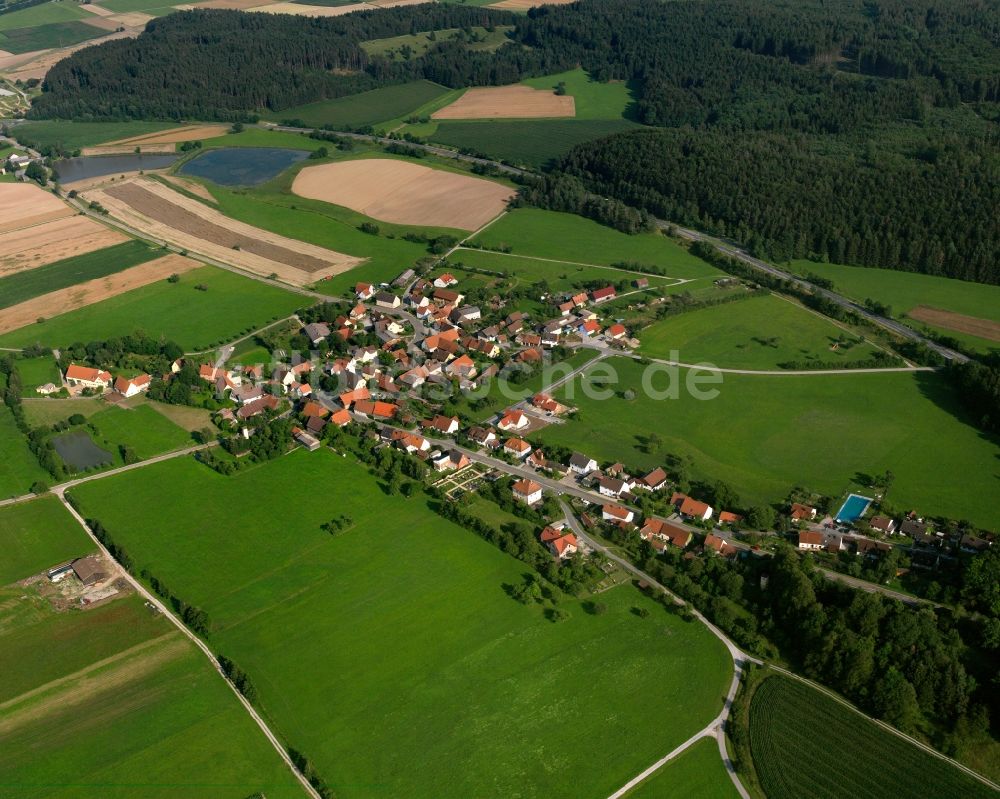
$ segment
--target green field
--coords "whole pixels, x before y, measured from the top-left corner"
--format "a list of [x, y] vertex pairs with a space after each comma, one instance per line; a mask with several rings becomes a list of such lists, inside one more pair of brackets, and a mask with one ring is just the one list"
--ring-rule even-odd
[[44, 49], [64, 47], [106, 35], [107, 31], [81, 21], [69, 21], [49, 24], [36, 27], [7, 29], [0, 33], [0, 48], [15, 54], [26, 53]]
[[588, 120], [603, 119], [607, 120], [624, 118], [628, 116], [630, 104], [634, 101], [635, 95], [628, 85], [622, 81], [608, 82], [600, 82], [592, 80], [585, 70], [578, 68], [567, 72], [523, 80], [522, 84], [540, 90], [554, 90], [560, 82], [565, 83], [566, 93], [574, 98], [576, 119]]
[[680, 353], [674, 359], [689, 363], [707, 363], [726, 368], [777, 369], [781, 363], [796, 361], [836, 362], [846, 367], [855, 362], [873, 357], [879, 350], [869, 344], [859, 343], [849, 345], [839, 340], [857, 341], [855, 335], [842, 329], [828, 319], [775, 295], [765, 295], [687, 312], [666, 318], [640, 331], [641, 354], [670, 359], [672, 350]]
[[[16, 425], [13, 414], [5, 404], [0, 403], [0, 499], [27, 494], [34, 481], [49, 481], [49, 474], [40, 467], [34, 454], [29, 450], [26, 439]], [[6, 388], [6, 377], [0, 374], [0, 393]]]
[[59, 387], [61, 380], [61, 373], [55, 359], [51, 356], [43, 356], [35, 358], [21, 358], [17, 360], [16, 367], [22, 379], [23, 387], [22, 396], [26, 398], [33, 398], [42, 396], [35, 391], [37, 387], [50, 382]]
[[628, 799], [736, 799], [739, 795], [726, 772], [715, 738], [703, 738], [694, 744], [675, 759], [670, 761], [649, 778], [627, 794]]
[[162, 250], [151, 249], [149, 245], [139, 241], [131, 240], [111, 247], [20, 272], [0, 280], [0, 309], [12, 306], [47, 293], [119, 272], [163, 255]]
[[[360, 465], [324, 449], [309, 454], [303, 450], [226, 478], [188, 459], [176, 459], [77, 487], [73, 492], [87, 514], [98, 516], [140, 568], [145, 567], [189, 601], [205, 609], [211, 621], [210, 642], [248, 672], [259, 690], [261, 708], [288, 742], [308, 755], [337, 796], [467, 796], [576, 797], [581, 784], [597, 795], [607, 794], [715, 716], [732, 672], [726, 649], [700, 625], [683, 621], [626, 585], [601, 595], [608, 612], [591, 616], [572, 598], [559, 602], [571, 618], [553, 625], [537, 606], [527, 607], [507, 597], [503, 585], [520, 583], [526, 567], [472, 534], [441, 519], [424, 506], [424, 499], [384, 495]], [[318, 527], [338, 513], [351, 517], [353, 526], [333, 538]], [[179, 496], [198, 514], [175, 513]], [[651, 610], [648, 619], [630, 612], [636, 605]], [[251, 521], [241, 509], [254, 508]]]
[[406, 131], [442, 144], [485, 154], [502, 161], [539, 169], [565, 155], [576, 145], [636, 128], [635, 123], [622, 119], [544, 119], [535, 121], [517, 120], [512, 121], [500, 120], [444, 120], [423, 125], [407, 126]]
[[82, 122], [62, 120], [46, 120], [17, 123], [12, 129], [14, 137], [27, 144], [39, 148], [58, 145], [63, 149], [68, 151], [126, 138], [148, 134], [179, 126], [166, 122]]
[[[661, 466], [669, 454], [691, 458], [691, 478], [728, 482], [748, 504], [781, 501], [796, 484], [836, 497], [848, 488], [860, 489], [855, 477], [893, 470], [892, 505], [970, 521], [992, 529], [1000, 529], [1000, 511], [993, 499], [998, 489], [997, 465], [1000, 443], [963, 421], [961, 406], [943, 377], [930, 373], [845, 373], [826, 376], [771, 375], [757, 376], [725, 374], [723, 384], [706, 384], [701, 389], [719, 389], [718, 398], [701, 401], [686, 391], [687, 369], [679, 369], [679, 398], [658, 400], [647, 397], [641, 386], [643, 365], [616, 357], [603, 362], [616, 370], [619, 379], [612, 399], [589, 399], [580, 389], [580, 380], [564, 389], [574, 391], [570, 402], [580, 408], [578, 420], [545, 428], [533, 438], [573, 448], [586, 444], [586, 452], [599, 460], [622, 461], [634, 468]], [[652, 378], [653, 389], [664, 390], [674, 381], [661, 372]], [[630, 387], [637, 393], [634, 400], [621, 396]], [[649, 443], [652, 430], [661, 441]]]
[[117, 13], [140, 12], [155, 16], [159, 16], [176, 12], [177, 9], [170, 5], [168, 0], [101, 0], [100, 5]]
[[[394, 60], [405, 61], [401, 48], [409, 48], [411, 58], [422, 56], [433, 46], [459, 37], [460, 28], [449, 28], [378, 39], [362, 42], [360, 46], [369, 55], [384, 55]], [[463, 39], [467, 50], [491, 53], [509, 41], [506, 34], [514, 26], [496, 26], [491, 32], [482, 27], [474, 27], [470, 30], [478, 37], [482, 37], [482, 41], [472, 42]]]
[[[804, 275], [813, 273], [833, 281], [836, 290], [860, 302], [871, 298], [890, 306], [894, 316], [901, 317], [916, 307], [922, 305], [988, 320], [1000, 323], [1000, 286], [975, 283], [943, 277], [884, 269], [840, 265], [799, 260], [791, 263], [792, 271]], [[933, 329], [940, 333], [956, 338], [974, 349], [984, 352], [1000, 349], [1000, 343], [938, 327]], [[923, 323], [912, 320], [912, 325], [922, 327]]]
[[[287, 316], [300, 307], [309, 304], [309, 300], [276, 287], [209, 266], [184, 273], [177, 284], [171, 284], [164, 280], [46, 320], [0, 336], [0, 347], [25, 347], [36, 343], [56, 347], [126, 335], [142, 329], [154, 339], [162, 336], [175, 341], [187, 351], [199, 351], [236, 338], [271, 321]], [[199, 291], [193, 287], [201, 284], [208, 286], [208, 291]]]
[[412, 113], [425, 104], [448, 92], [446, 88], [428, 81], [421, 80], [408, 83], [388, 86], [345, 97], [297, 106], [271, 113], [270, 117], [276, 121], [289, 120], [300, 120], [309, 126], [321, 127], [327, 125], [337, 129], [360, 128]]
[[0, 562], [0, 586], [31, 576], [66, 561], [89, 554], [96, 549], [79, 525], [53, 495], [30, 501], [0, 508], [0, 547], [4, 554]]
[[97, 434], [113, 444], [126, 445], [132, 448], [140, 459], [144, 459], [193, 444], [190, 434], [148, 405], [142, 404], [132, 408], [111, 407], [94, 415], [88, 419], [88, 423], [96, 428]]
[[877, 726], [849, 708], [802, 682], [781, 676], [768, 677], [757, 689], [750, 705], [750, 738], [754, 765], [762, 786], [769, 799], [798, 799], [805, 796], [821, 799], [849, 796], [858, 799], [895, 799], [933, 797], [940, 799], [996, 796], [995, 792], [937, 757], [932, 756], [901, 738]]
[[[83, 19], [93, 16], [81, 9], [77, 3], [70, 0], [54, 0], [0, 15], [0, 33], [4, 33], [10, 30], [24, 29]], [[98, 29], [93, 28], [96, 35]]]
[[718, 277], [721, 273], [664, 235], [657, 233], [628, 235], [579, 216], [531, 208], [520, 208], [507, 214], [477, 236], [473, 241], [487, 247], [509, 246], [514, 254], [591, 264], [608, 265], [628, 261], [660, 267], [666, 275], [682, 278]]
[[35, 588], [16, 592], [0, 592], [0, 668], [4, 675], [0, 696], [4, 713], [0, 723], [0, 793], [22, 799], [105, 797], [164, 799], [181, 796], [197, 799], [242, 799], [258, 790], [270, 797], [303, 797], [296, 780], [202, 654], [162, 616], [153, 616], [134, 595], [86, 610], [55, 611]]
[[52, 398], [41, 398], [36, 394], [33, 399], [27, 399], [23, 404], [26, 419], [30, 427], [48, 426], [67, 419], [72, 415], [78, 413], [85, 416], [91, 416], [107, 408], [106, 403], [101, 399], [94, 397], [80, 397], [60, 399]]

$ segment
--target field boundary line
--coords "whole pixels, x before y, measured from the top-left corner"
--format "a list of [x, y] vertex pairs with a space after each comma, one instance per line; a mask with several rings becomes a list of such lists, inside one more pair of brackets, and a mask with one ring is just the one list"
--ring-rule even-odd
[[316, 790], [293, 764], [287, 751], [259, 714], [223, 673], [217, 658], [207, 645], [184, 625], [163, 602], [149, 591], [113, 557], [101, 541], [97, 537], [83, 518], [66, 498], [64, 493], [65, 488], [55, 492], [63, 506], [68, 510], [107, 559], [117, 565], [124, 577], [142, 597], [173, 623], [210, 661], [215, 671], [223, 680], [278, 753], [282, 760], [295, 776], [307, 793], [313, 799], [322, 799]]
[[929, 372], [937, 371], [936, 367], [920, 366], [872, 368], [811, 370], [755, 370], [720, 367], [709, 364], [690, 363], [654, 357], [640, 353], [627, 354], [623, 352], [615, 354], [635, 360], [642, 359], [671, 366], [690, 369], [696, 369], [716, 373], [755, 376], [805, 376], [840, 375]]
[[[602, 269], [647, 277], [678, 281], [666, 287], [670, 287], [702, 278], [682, 278], [675, 276], [644, 272], [608, 265], [603, 265], [549, 258], [524, 254], [504, 252], [478, 247], [469, 247], [459, 243], [452, 252], [460, 250], [476, 252], [482, 252], [499, 256], [532, 260], [575, 266], [581, 266]], [[476, 231], [467, 238], [471, 238], [482, 231]], [[491, 224], [497, 220], [492, 220], [487, 226]]]
[[767, 667], [783, 675], [803, 683], [820, 692], [885, 730], [890, 732], [930, 754], [948, 763], [996, 791], [1000, 791], [1000, 786], [993, 782], [988, 778], [956, 760], [883, 721], [870, 716], [846, 699], [835, 692], [811, 680], [772, 663], [767, 663]]

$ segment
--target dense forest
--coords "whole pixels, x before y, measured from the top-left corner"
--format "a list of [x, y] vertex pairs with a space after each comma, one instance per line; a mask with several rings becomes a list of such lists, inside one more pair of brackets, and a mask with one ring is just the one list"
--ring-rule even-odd
[[[81, 51], [54, 67], [29, 115], [38, 118], [157, 118], [252, 119], [256, 114], [422, 77], [450, 87], [508, 83], [581, 65], [597, 80], [628, 80], [635, 88], [634, 118], [652, 127], [580, 145], [555, 168], [578, 179], [589, 192], [749, 243], [757, 253], [775, 258], [803, 257], [916, 271], [1000, 283], [1000, 6], [988, 0], [955, 0], [943, 6], [932, 0], [734, 0], [649, 3], [644, 0], [584, 0], [570, 5], [539, 7], [522, 17], [483, 8], [431, 4], [319, 19], [200, 10], [156, 19], [137, 40], [119, 40]], [[419, 58], [396, 61], [364, 53], [361, 41], [429, 30], [512, 24], [511, 43], [492, 53], [476, 51], [455, 40], [440, 41]], [[613, 212], [632, 226], [634, 216]]]

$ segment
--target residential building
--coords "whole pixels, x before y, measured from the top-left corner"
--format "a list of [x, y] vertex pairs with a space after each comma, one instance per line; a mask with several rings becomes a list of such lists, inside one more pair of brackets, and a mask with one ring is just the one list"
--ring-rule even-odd
[[543, 488], [540, 484], [532, 480], [526, 478], [517, 481], [513, 484], [512, 489], [514, 498], [530, 506], [542, 501]]

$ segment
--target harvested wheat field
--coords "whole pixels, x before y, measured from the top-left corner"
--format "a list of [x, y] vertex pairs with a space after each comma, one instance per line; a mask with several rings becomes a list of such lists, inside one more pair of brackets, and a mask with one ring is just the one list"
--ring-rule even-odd
[[113, 217], [157, 240], [167, 241], [173, 245], [262, 276], [276, 275], [280, 279], [295, 285], [307, 285], [327, 276], [342, 273], [366, 260], [281, 236], [232, 219], [205, 205], [149, 178], [132, 178], [124, 182], [86, 192], [86, 200], [100, 202]]
[[357, 3], [339, 6], [313, 6], [289, 2], [280, 2], [272, 4], [246, 9], [247, 11], [313, 17], [333, 17], [351, 13], [362, 10], [372, 10], [375, 6], [364, 3]]
[[262, 6], [272, 4], [275, 0], [209, 0], [205, 2], [193, 4], [176, 5], [173, 7], [179, 10], [206, 9], [241, 10], [249, 10]]
[[75, 215], [77, 211], [50, 193], [34, 185], [26, 183], [0, 183], [0, 232], [16, 230]]
[[0, 279], [14, 273], [31, 269], [68, 258], [102, 249], [126, 241], [127, 237], [84, 216], [77, 215], [18, 230], [0, 232]]
[[109, 32], [118, 30], [120, 24], [111, 16], [93, 16], [80, 20], [80, 21], [93, 27]]
[[115, 12], [92, 3], [85, 4], [80, 4], [80, 9], [98, 16], [104, 17], [113, 15]]
[[493, 8], [517, 11], [518, 10], [525, 10], [543, 5], [559, 5], [568, 4], [577, 0], [501, 0], [500, 2], [492, 3], [488, 7]]
[[164, 174], [159, 177], [163, 180], [180, 188], [195, 196], [217, 205], [217, 200], [204, 185], [196, 181], [173, 175]]
[[523, 85], [474, 88], [468, 90], [454, 102], [431, 114], [432, 119], [478, 119], [575, 117], [575, 102], [572, 96], [555, 94], [550, 90], [539, 90]]
[[0, 73], [10, 81], [35, 79], [42, 80], [54, 65], [78, 50], [107, 42], [124, 38], [136, 38], [142, 30], [140, 26], [123, 31], [116, 31], [104, 36], [78, 43], [67, 47], [52, 49], [44, 49], [16, 55], [10, 58], [0, 60]]
[[[105, 146], [101, 145], [81, 148], [81, 156], [91, 156], [133, 154], [138, 144], [130, 145], [113, 145]], [[175, 145], [171, 144], [159, 144], [145, 145], [140, 146], [143, 154], [174, 154], [176, 150]], [[78, 181], [75, 183], [82, 183], [85, 181]]]
[[164, 279], [175, 273], [180, 274], [202, 266], [199, 262], [179, 255], [172, 254], [116, 273], [43, 295], [0, 311], [0, 333], [6, 333], [34, 323], [40, 318], [49, 318], [71, 310], [75, 310]]
[[434, 169], [396, 159], [363, 158], [308, 167], [300, 171], [293, 182], [292, 192], [300, 196], [343, 206], [380, 220], [393, 223], [476, 230], [503, 212], [507, 202], [515, 193], [513, 189], [492, 181]]
[[908, 312], [907, 316], [921, 322], [938, 327], [994, 341], [1000, 342], [1000, 322], [961, 314], [934, 308], [929, 306], [919, 306]]
[[230, 128], [226, 125], [190, 125], [134, 137], [107, 142], [99, 146], [103, 149], [112, 146], [123, 146], [128, 145], [145, 147], [147, 145], [180, 143], [225, 135]]

